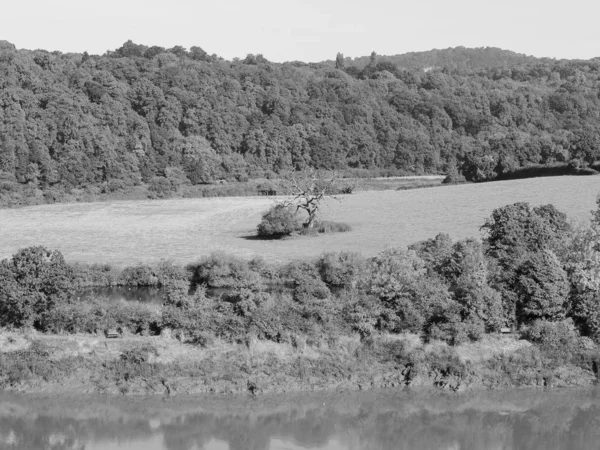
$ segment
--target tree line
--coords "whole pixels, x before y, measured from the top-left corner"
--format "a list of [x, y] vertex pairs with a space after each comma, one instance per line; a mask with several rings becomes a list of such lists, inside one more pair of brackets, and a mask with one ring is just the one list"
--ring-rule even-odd
[[339, 54], [335, 62], [307, 63], [300, 62], [272, 63], [260, 54], [227, 61], [198, 47], [149, 47], [128, 41], [116, 50], [97, 55], [21, 50], [4, 40], [0, 44], [0, 205], [58, 202], [71, 192], [103, 193], [122, 192], [144, 185], [157, 192], [224, 179], [235, 181], [266, 177], [305, 167], [346, 170], [355, 173], [455, 173], [471, 181], [491, 180], [528, 165], [570, 164], [576, 168], [594, 164], [599, 159], [600, 60], [576, 61], [537, 59], [495, 49], [457, 49], [406, 55], [402, 58], [380, 58], [374, 51], [367, 61], [350, 61]]

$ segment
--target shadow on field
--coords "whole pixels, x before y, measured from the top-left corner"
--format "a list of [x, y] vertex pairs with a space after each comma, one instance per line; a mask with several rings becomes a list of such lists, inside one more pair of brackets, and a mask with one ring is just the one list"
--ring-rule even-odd
[[240, 236], [241, 239], [252, 241], [275, 241], [286, 240], [291, 239], [291, 236], [270, 237], [268, 236], [248, 235], [244, 235], [246, 236]]
[[262, 236], [254, 235], [247, 235], [243, 236], [240, 236], [241, 239], [252, 241], [266, 241], [279, 240], [279, 238], [266, 237]]

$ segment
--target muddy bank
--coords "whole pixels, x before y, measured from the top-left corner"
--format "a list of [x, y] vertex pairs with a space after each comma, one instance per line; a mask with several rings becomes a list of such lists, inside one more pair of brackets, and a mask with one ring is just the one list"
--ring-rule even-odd
[[597, 377], [593, 363], [555, 365], [540, 359], [535, 347], [529, 342], [510, 337], [488, 335], [482, 341], [451, 347], [439, 342], [425, 344], [415, 335], [388, 336], [383, 334], [366, 342], [352, 336], [310, 344], [300, 338], [287, 344], [250, 339], [242, 344], [225, 344], [217, 341], [206, 347], [181, 342], [182, 336], [163, 335], [146, 337], [134, 336], [115, 339], [89, 335], [53, 335], [3, 332], [0, 336], [0, 386], [7, 391], [27, 393], [61, 393], [176, 396], [183, 394], [246, 394], [260, 397], [266, 394], [314, 391], [352, 391], [387, 388], [428, 388], [455, 392], [483, 389], [501, 389], [517, 387], [582, 387], [595, 385]]

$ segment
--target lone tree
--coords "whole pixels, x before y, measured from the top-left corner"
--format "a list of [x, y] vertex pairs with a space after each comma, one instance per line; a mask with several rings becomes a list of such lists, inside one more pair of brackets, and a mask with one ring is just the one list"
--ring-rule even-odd
[[303, 223], [303, 227], [312, 229], [318, 217], [323, 199], [332, 198], [339, 201], [339, 199], [334, 195], [336, 191], [335, 186], [338, 177], [336, 171], [325, 171], [311, 168], [300, 171], [293, 171], [285, 178], [285, 188], [287, 192], [292, 198], [283, 203], [287, 206], [296, 206], [296, 211], [303, 210], [308, 214], [307, 220]]

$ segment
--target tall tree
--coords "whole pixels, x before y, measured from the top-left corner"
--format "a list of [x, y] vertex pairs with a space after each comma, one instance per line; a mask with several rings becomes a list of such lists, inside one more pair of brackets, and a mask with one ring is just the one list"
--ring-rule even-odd
[[338, 52], [336, 56], [335, 65], [336, 69], [341, 70], [343, 70], [345, 65], [343, 53]]

